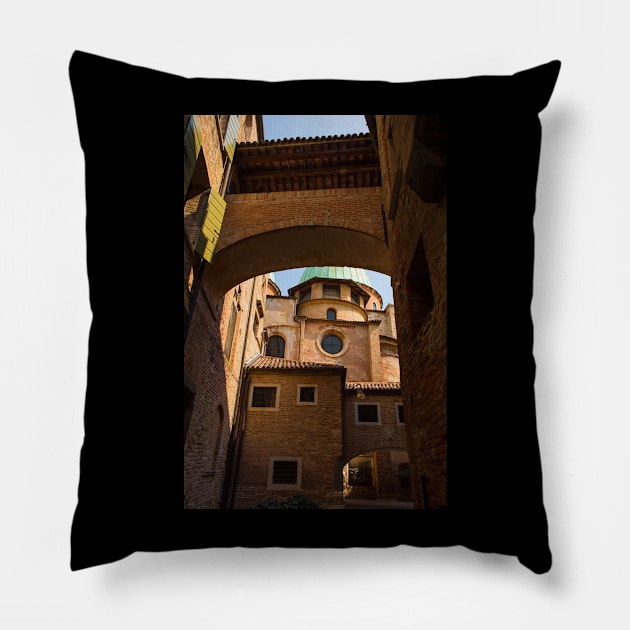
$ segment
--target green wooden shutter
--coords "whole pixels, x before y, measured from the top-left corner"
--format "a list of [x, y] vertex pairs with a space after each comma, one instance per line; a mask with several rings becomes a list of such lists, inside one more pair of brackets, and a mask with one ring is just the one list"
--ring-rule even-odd
[[197, 118], [194, 114], [190, 119], [184, 135], [184, 198], [191, 182], [193, 173], [201, 147], [201, 135]]
[[226, 206], [225, 200], [213, 189], [209, 193], [208, 201], [202, 225], [195, 244], [195, 251], [201, 255], [207, 262], [211, 262], [220, 233]]
[[233, 160], [240, 124], [239, 115], [229, 115], [228, 123], [223, 141], [225, 149], [231, 162]]

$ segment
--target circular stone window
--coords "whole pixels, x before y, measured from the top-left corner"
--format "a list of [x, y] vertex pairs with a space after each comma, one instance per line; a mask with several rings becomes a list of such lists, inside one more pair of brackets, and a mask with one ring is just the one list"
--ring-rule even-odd
[[329, 354], [339, 354], [343, 347], [343, 343], [341, 339], [337, 336], [332, 334], [328, 334], [322, 339], [321, 344], [322, 348]]

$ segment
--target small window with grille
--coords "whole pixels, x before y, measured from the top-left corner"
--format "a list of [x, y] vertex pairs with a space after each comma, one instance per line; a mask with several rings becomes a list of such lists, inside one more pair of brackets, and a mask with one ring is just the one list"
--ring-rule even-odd
[[268, 480], [268, 488], [281, 489], [298, 489], [301, 485], [302, 460], [298, 457], [271, 457], [270, 462]]
[[250, 405], [251, 409], [262, 408], [273, 410], [277, 410], [278, 406], [278, 386], [254, 386], [252, 389]]
[[317, 387], [314, 385], [298, 385], [298, 397], [297, 404], [317, 404]]
[[356, 422], [359, 424], [380, 424], [380, 407], [378, 403], [356, 403]]
[[267, 344], [266, 355], [280, 358], [284, 358], [285, 350], [285, 342], [284, 338], [278, 335], [273, 335], [269, 337]]

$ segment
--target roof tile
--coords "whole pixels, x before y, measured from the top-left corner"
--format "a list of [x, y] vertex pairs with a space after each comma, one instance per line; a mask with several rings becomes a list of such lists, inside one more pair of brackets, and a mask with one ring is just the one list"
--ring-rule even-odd
[[296, 361], [282, 358], [267, 356], [260, 356], [253, 361], [248, 367], [248, 369], [303, 369], [307, 368], [312, 369], [345, 369], [342, 365], [325, 363], [320, 363], [304, 361]]
[[376, 391], [397, 390], [401, 389], [399, 382], [346, 382], [345, 387], [346, 390], [356, 390], [361, 389], [369, 391]]

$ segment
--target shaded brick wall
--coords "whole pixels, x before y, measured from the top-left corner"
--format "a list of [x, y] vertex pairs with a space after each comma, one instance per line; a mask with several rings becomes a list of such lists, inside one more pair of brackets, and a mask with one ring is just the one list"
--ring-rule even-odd
[[184, 355], [184, 366], [185, 384], [194, 385], [195, 390], [190, 423], [184, 449], [184, 508], [217, 508], [220, 500], [229, 430], [228, 415], [228, 401], [225, 382], [224, 363], [219, 324], [214, 318], [206, 301], [200, 295], [191, 325]]
[[[237, 287], [239, 315], [234, 335], [234, 345], [231, 361], [226, 361], [224, 354], [224, 342], [232, 301], [231, 292], [213, 308], [204, 283], [199, 293], [184, 350], [184, 395], [191, 406], [188, 429], [184, 444], [183, 469], [184, 509], [218, 509], [220, 505], [226, 461], [228, 454], [229, 434], [237, 401], [238, 383], [242, 361], [260, 349], [260, 338], [245, 334], [245, 328], [248, 324], [247, 314], [255, 309], [255, 300], [259, 297], [264, 305], [265, 279], [260, 277], [243, 283]], [[200, 258], [192, 251], [207, 200], [205, 192], [184, 202], [184, 269], [183, 273], [184, 317], [190, 312], [192, 296], [190, 282], [198, 270]], [[215, 116], [198, 116], [209, 185], [218, 189], [223, 177], [223, 159]], [[210, 265], [207, 274], [213, 273]], [[261, 320], [260, 329], [265, 325]]]
[[[338, 477], [342, 435], [342, 370], [333, 370], [324, 373], [317, 371], [252, 370], [248, 390], [257, 385], [266, 386], [279, 385], [278, 409], [274, 411], [263, 409], [248, 409], [246, 425], [242, 443], [239, 470], [234, 501], [234, 509], [247, 509], [257, 502], [270, 498], [284, 498], [293, 494], [303, 494], [327, 508], [340, 507], [342, 499]], [[280, 490], [267, 488], [270, 462], [270, 457], [302, 457], [302, 482], [300, 489]], [[318, 403], [314, 405], [297, 405], [297, 388], [299, 384], [316, 386]]]
[[[392, 278], [396, 308], [396, 321], [409, 453], [416, 508], [425, 507], [421, 490], [423, 476], [426, 481], [429, 508], [442, 508], [447, 506], [447, 446], [446, 369], [447, 349], [446, 322], [447, 306], [446, 283], [447, 248], [446, 239], [446, 199], [444, 195], [438, 202], [426, 203], [407, 184], [403, 175], [398, 197], [395, 218], [387, 221], [392, 264]], [[415, 116], [379, 116], [377, 122], [381, 162], [388, 215], [392, 202], [392, 193], [396, 170], [402, 165], [403, 172], [412, 147]], [[434, 301], [427, 315], [423, 318], [425, 303], [424, 258]]]
[[[265, 326], [265, 316], [260, 315], [257, 308], [257, 301], [264, 305], [266, 301], [266, 282], [264, 276], [258, 276], [233, 288], [225, 297], [225, 304], [222, 313], [220, 332], [224, 348], [227, 344], [227, 334], [233, 305], [236, 309], [236, 322], [229, 357], [224, 351], [224, 372], [226, 376], [226, 388], [230, 421], [230, 426], [233, 425], [236, 409], [243, 364], [262, 351], [262, 333]], [[254, 326], [258, 318], [258, 326]]]
[[[407, 449], [405, 424], [398, 424], [397, 418], [396, 403], [401, 403], [401, 397], [399, 393], [378, 393], [365, 391], [365, 399], [357, 399], [355, 392], [351, 391], [346, 393], [344, 397], [344, 418], [343, 422], [344, 444], [343, 460], [345, 462], [362, 453], [384, 449]], [[356, 424], [356, 406], [361, 403], [370, 403], [379, 404], [381, 425]]]
[[381, 207], [383, 202], [381, 187], [352, 189], [333, 189], [325, 190], [225, 195], [228, 206], [220, 238], [217, 244], [217, 252], [242, 239], [264, 232], [298, 226], [332, 226], [363, 232], [384, 241], [384, 233]]

